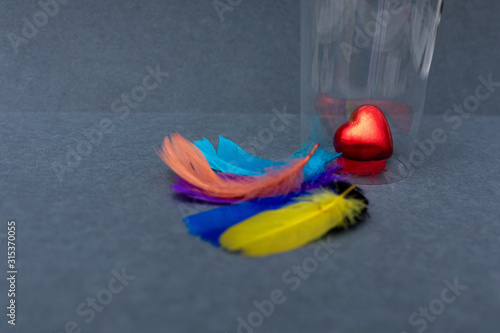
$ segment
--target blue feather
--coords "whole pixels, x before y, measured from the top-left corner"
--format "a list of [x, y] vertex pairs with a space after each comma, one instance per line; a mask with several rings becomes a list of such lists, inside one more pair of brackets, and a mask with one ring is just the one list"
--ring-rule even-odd
[[[265, 173], [268, 168], [282, 167], [285, 163], [268, 160], [257, 157], [250, 154], [230, 140], [220, 136], [219, 138], [218, 153], [209, 141], [205, 138], [202, 140], [193, 143], [200, 149], [207, 159], [212, 169], [222, 172], [240, 175], [248, 175], [252, 176]], [[337, 158], [342, 154], [336, 154], [332, 151], [320, 147], [308, 162], [304, 169], [304, 174], [306, 181], [326, 171], [325, 166]], [[304, 158], [308, 154], [314, 143], [310, 143], [293, 153], [287, 162], [294, 158]]]
[[218, 150], [218, 154], [219, 158], [243, 169], [252, 171], [258, 174], [264, 173], [266, 168], [272, 168], [282, 166], [285, 164], [282, 162], [277, 162], [265, 159], [260, 158], [250, 154], [243, 149], [232, 141], [221, 136], [219, 136]]
[[327, 136], [327, 135], [324, 128], [321, 123], [319, 116], [315, 113], [312, 117], [310, 121], [310, 132], [309, 137], [311, 142], [315, 142], [320, 143], [320, 145], [325, 147], [332, 144], [332, 141], [331, 136]]
[[209, 141], [205, 137], [200, 141], [195, 141], [194, 143], [202, 152], [205, 156], [211, 168], [226, 173], [230, 173], [238, 175], [246, 175], [253, 176], [265, 173], [265, 168], [282, 166], [284, 163], [280, 162], [276, 162], [259, 158], [248, 153], [233, 142], [220, 136], [219, 138], [218, 153]]
[[[310, 180], [325, 172], [328, 164], [342, 155], [341, 153], [336, 153], [320, 147], [316, 152], [310, 159], [304, 168], [304, 176], [305, 180]], [[292, 154], [291, 158], [304, 158], [308, 153], [311, 149], [314, 143], [306, 144], [300, 149]]]
[[268, 210], [279, 209], [292, 199], [295, 195], [289, 195], [285, 196], [273, 197], [240, 203], [232, 205], [223, 206], [207, 211], [185, 217], [184, 221], [191, 235], [199, 236], [204, 240], [209, 242], [216, 246], [219, 246], [219, 236], [230, 227], [246, 219], [263, 211]]
[[188, 229], [190, 234], [201, 237], [203, 240], [208, 241], [214, 245], [219, 247], [219, 237], [230, 227], [266, 210], [273, 210], [281, 208], [296, 197], [304, 194], [315, 189], [323, 187], [330, 188], [339, 181], [344, 181], [343, 177], [337, 174], [340, 167], [332, 164], [327, 167], [324, 173], [318, 175], [303, 183], [300, 191], [283, 196], [271, 197], [224, 206], [185, 217], [184, 221]]

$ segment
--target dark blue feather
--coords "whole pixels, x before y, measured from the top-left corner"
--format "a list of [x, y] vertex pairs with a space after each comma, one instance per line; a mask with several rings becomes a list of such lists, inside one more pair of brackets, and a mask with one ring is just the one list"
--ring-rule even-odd
[[219, 247], [219, 238], [226, 229], [251, 217], [264, 211], [278, 209], [282, 207], [298, 196], [318, 188], [323, 187], [333, 188], [337, 182], [345, 180], [344, 177], [337, 175], [339, 168], [336, 164], [331, 164], [326, 167], [326, 171], [308, 181], [303, 183], [301, 191], [297, 193], [292, 193], [286, 196], [271, 197], [224, 206], [189, 216], [183, 219], [191, 235], [199, 236], [204, 240], [213, 244]]
[[185, 217], [184, 221], [188, 229], [190, 234], [199, 236], [204, 240], [208, 241], [219, 247], [219, 236], [228, 228], [246, 219], [263, 211], [268, 210], [279, 209], [292, 199], [295, 195], [288, 195], [286, 196], [272, 197], [225, 206], [223, 206], [207, 211]]

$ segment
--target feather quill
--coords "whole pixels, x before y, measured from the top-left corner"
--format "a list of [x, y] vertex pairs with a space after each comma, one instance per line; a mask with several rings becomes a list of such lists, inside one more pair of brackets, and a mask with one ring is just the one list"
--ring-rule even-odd
[[312, 194], [296, 198], [295, 202], [276, 210], [269, 210], [256, 215], [226, 230], [219, 238], [221, 246], [229, 251], [239, 251], [248, 256], [264, 256], [294, 249], [306, 244], [323, 236], [330, 230], [337, 227], [347, 227], [355, 222], [357, 218], [366, 208], [366, 204], [363, 200], [352, 198], [346, 198], [347, 194], [356, 187], [351, 186], [340, 195], [331, 190], [325, 189]]
[[206, 197], [211, 197], [219, 199], [233, 199], [237, 201], [244, 201], [264, 197], [284, 195], [300, 189], [303, 178], [303, 168], [318, 148], [318, 144], [313, 147], [306, 157], [292, 161], [284, 167], [280, 169], [271, 170], [262, 175], [251, 177], [220, 177], [213, 171], [203, 153], [192, 143], [178, 133], [174, 133], [169, 137], [165, 137], [162, 150], [158, 152], [159, 157], [176, 173], [191, 190], [197, 192]]

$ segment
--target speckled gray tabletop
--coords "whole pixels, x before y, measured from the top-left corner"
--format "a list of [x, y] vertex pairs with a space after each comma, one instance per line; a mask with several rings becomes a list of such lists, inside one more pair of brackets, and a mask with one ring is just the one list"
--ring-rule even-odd
[[[5, 114], [0, 114], [3, 136], [0, 146], [2, 195], [1, 216], [5, 225], [10, 218], [18, 222], [18, 328], [22, 331], [60, 332], [68, 322], [75, 322], [85, 332], [160, 332], [165, 328], [169, 332], [237, 332], [240, 317], [257, 325], [256, 332], [412, 332], [426, 325], [429, 332], [454, 332], [493, 331], [498, 324], [500, 269], [497, 264], [500, 247], [500, 182], [497, 157], [500, 153], [499, 119], [495, 117], [472, 117], [457, 131], [447, 130], [447, 141], [405, 180], [392, 185], [363, 187], [370, 202], [370, 217], [359, 227], [331, 238], [323, 251], [314, 243], [295, 251], [261, 259], [250, 259], [228, 254], [187, 234], [181, 217], [211, 207], [175, 197], [169, 187], [170, 172], [155, 153], [166, 133], [180, 131], [191, 139], [199, 138], [199, 132], [215, 141], [219, 133], [240, 143], [269, 122], [273, 115], [199, 115], [191, 119], [181, 115], [134, 114], [121, 121], [106, 114]], [[93, 145], [90, 153], [79, 160], [68, 157], [84, 138], [82, 129], [93, 129], [103, 119], [114, 119], [112, 130]], [[290, 123], [290, 130], [279, 135], [261, 151], [261, 157], [285, 156], [299, 144], [294, 134], [299, 124]], [[258, 309], [254, 302], [269, 300], [274, 289], [283, 291], [283, 304], [277, 304], [269, 317], [251, 316]], [[466, 289], [443, 295], [454, 302], [434, 304], [429, 321], [418, 312], [442, 297], [444, 288], [455, 281]], [[425, 117], [421, 137], [425, 138], [437, 127], [445, 128], [440, 117]], [[122, 282], [110, 282], [123, 268], [130, 277]], [[303, 264], [310, 273], [300, 275], [292, 269]], [[324, 260], [311, 265], [318, 251]], [[54, 167], [54, 161], [65, 166], [64, 172]], [[414, 312], [418, 314], [411, 326], [409, 319]], [[97, 300], [96, 311], [92, 307], [92, 297]], [[0, 258], [6, 261], [6, 252], [2, 251]], [[0, 287], [8, 288], [4, 280]]]
[[[286, 158], [299, 144], [299, 10], [297, 1], [231, 1], [235, 5], [220, 18], [211, 1], [67, 1], [34, 35], [13, 49], [12, 32], [22, 37], [23, 17], [31, 21], [42, 5], [32, 0], [21, 3], [5, 1], [0, 4], [0, 193], [0, 271], [1, 332], [225, 332], [254, 333], [399, 332], [498, 332], [500, 325], [500, 183], [499, 168], [500, 140], [498, 108], [500, 88], [493, 86], [490, 97], [482, 102], [474, 114], [449, 123], [443, 119], [444, 112], [473, 94], [482, 77], [500, 82], [498, 32], [500, 3], [481, 0], [466, 3], [446, 2], [419, 140], [427, 140], [435, 128], [443, 128], [447, 138], [415, 168], [409, 178], [389, 186], [363, 186], [370, 203], [368, 220], [357, 228], [291, 252], [253, 260], [230, 254], [187, 234], [181, 217], [212, 207], [179, 198], [169, 188], [170, 172], [155, 153], [167, 133], [178, 131], [192, 141], [205, 136], [215, 143], [219, 134], [253, 148], [262, 158]], [[7, 221], [16, 220], [17, 236], [16, 327], [7, 324]], [[291, 115], [285, 131], [275, 133], [268, 143], [259, 142], [258, 133], [284, 107]], [[157, 78], [144, 83], [150, 88], [142, 102], [131, 104], [127, 113], [113, 102], [124, 94], [137, 94], [145, 76], [153, 70]]]

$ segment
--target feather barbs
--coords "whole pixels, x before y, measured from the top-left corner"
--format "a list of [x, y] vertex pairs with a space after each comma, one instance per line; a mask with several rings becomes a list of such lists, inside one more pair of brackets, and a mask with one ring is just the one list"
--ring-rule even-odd
[[234, 179], [230, 177], [221, 177], [212, 170], [207, 160], [199, 148], [178, 133], [173, 133], [169, 137], [165, 137], [162, 148], [158, 153], [159, 157], [186, 183], [190, 186], [193, 191], [199, 191], [203, 196], [219, 199], [234, 199], [238, 202], [263, 197], [288, 194], [301, 188], [303, 177], [303, 168], [320, 145], [315, 144], [306, 157], [291, 162], [284, 167], [269, 170], [265, 174], [252, 177], [245, 177]]
[[229, 251], [239, 251], [248, 256], [262, 256], [295, 249], [321, 237], [330, 230], [337, 227], [346, 227], [353, 223], [366, 207], [366, 203], [361, 200], [353, 198], [346, 198], [347, 194], [356, 187], [352, 186], [339, 195], [328, 189], [323, 189], [314, 193], [298, 197], [291, 204], [276, 210], [269, 210], [256, 215], [226, 230], [220, 238], [220, 245]]
[[368, 203], [361, 190], [343, 182], [346, 176], [339, 173], [343, 165], [333, 161], [340, 156], [319, 148], [319, 144], [310, 144], [302, 148], [284, 162], [275, 162], [254, 157], [229, 140], [219, 138], [219, 153], [206, 139], [192, 143], [177, 133], [164, 138], [162, 149], [156, 152], [159, 156], [175, 173], [177, 182], [171, 185], [172, 189], [187, 196], [215, 203], [232, 204], [187, 217], [184, 220], [191, 233], [222, 247], [231, 252], [239, 252], [248, 256], [264, 256], [294, 249], [320, 238], [330, 230], [339, 227], [346, 227], [359, 221], [364, 215]]

